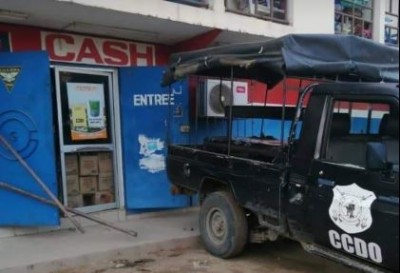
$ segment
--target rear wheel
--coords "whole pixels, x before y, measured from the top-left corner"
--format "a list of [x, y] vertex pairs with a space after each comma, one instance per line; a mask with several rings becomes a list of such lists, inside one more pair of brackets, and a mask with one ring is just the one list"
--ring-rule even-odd
[[223, 258], [228, 258], [236, 256], [241, 253], [247, 243], [248, 231], [247, 219], [243, 210], [236, 202], [231, 193], [225, 192], [214, 192], [207, 196], [202, 205], [200, 211], [200, 231], [202, 240], [207, 250], [214, 255]]

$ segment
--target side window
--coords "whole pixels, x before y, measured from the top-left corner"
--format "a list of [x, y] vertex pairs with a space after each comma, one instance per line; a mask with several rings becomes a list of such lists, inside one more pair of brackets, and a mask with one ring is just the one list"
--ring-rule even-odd
[[[331, 117], [328, 123], [328, 130], [329, 134], [326, 137], [326, 147], [324, 159], [332, 162], [351, 165], [355, 167], [367, 168], [371, 159], [367, 157], [369, 146], [373, 143], [378, 150], [378, 154], [382, 155], [385, 161], [396, 161], [391, 153], [397, 151], [397, 166], [398, 164], [398, 136], [396, 140], [390, 136], [396, 136], [396, 132], [392, 132], [393, 119], [398, 118], [398, 114], [391, 113], [391, 109], [389, 104], [357, 101], [342, 101], [336, 100], [334, 104], [333, 108], [329, 116]], [[396, 143], [389, 143], [388, 138], [392, 139]], [[398, 125], [397, 127], [397, 137], [398, 135]]]

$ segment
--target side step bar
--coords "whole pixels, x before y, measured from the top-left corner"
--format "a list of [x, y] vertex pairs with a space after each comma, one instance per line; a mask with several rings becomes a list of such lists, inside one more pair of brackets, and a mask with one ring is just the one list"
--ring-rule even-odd
[[338, 261], [344, 265], [356, 268], [366, 273], [392, 273], [389, 271], [375, 268], [375, 267], [367, 265], [358, 261], [354, 259], [349, 258], [343, 255], [337, 253], [326, 248], [316, 245], [304, 243], [302, 243], [302, 246], [304, 250], [312, 254], [314, 254], [331, 260]]

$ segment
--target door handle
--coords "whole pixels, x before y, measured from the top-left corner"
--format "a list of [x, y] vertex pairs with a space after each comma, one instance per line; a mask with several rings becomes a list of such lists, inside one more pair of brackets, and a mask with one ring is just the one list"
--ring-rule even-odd
[[300, 193], [296, 193], [289, 201], [290, 204], [299, 205], [303, 204], [304, 198], [304, 194], [299, 192]]
[[185, 163], [183, 166], [183, 170], [184, 174], [186, 177], [190, 177], [191, 172], [190, 168], [190, 164], [189, 163]]

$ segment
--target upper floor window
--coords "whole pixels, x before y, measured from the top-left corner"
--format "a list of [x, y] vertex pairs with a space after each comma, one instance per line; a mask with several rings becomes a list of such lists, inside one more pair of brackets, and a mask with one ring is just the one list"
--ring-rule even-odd
[[269, 19], [274, 21], [287, 22], [287, 0], [225, 0], [226, 10], [239, 13], [253, 16], [265, 19]]
[[399, 1], [397, 0], [385, 0], [386, 1], [385, 18], [385, 43], [391, 45], [399, 45]]
[[352, 34], [366, 38], [370, 39], [372, 38], [373, 20], [373, 0], [335, 0], [335, 34]]
[[190, 5], [194, 6], [203, 7], [208, 7], [209, 1], [210, 0], [168, 0], [166, 1], [174, 2], [182, 4]]

